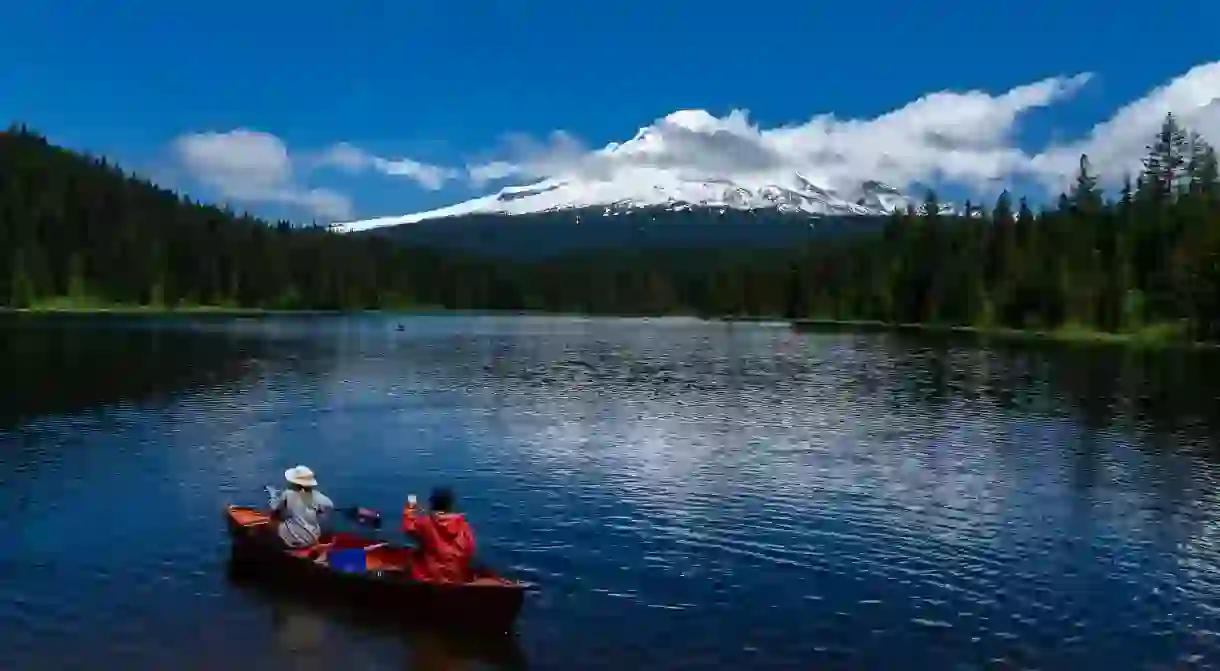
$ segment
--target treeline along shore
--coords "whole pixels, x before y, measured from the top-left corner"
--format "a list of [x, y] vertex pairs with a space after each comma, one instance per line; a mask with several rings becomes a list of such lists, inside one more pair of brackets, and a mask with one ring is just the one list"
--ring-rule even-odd
[[[711, 317], [778, 318], [814, 324], [920, 325], [931, 328], [1097, 335], [1102, 338], [1220, 342], [1220, 186], [1215, 149], [1170, 116], [1149, 143], [1142, 169], [1114, 193], [1104, 193], [1087, 156], [1082, 156], [1074, 185], [1055, 202], [1037, 210], [1005, 192], [987, 208], [967, 203], [960, 213], [944, 214], [933, 192], [922, 205], [874, 223], [787, 249], [602, 249], [527, 260], [393, 244], [376, 234], [339, 234], [320, 227], [269, 221], [192, 200], [125, 172], [108, 161], [58, 147], [22, 125], [0, 134], [0, 307], [11, 309], [264, 310], [340, 310], [429, 308], [641, 315], [684, 314]], [[729, 213], [723, 225], [748, 225], [750, 213]]]

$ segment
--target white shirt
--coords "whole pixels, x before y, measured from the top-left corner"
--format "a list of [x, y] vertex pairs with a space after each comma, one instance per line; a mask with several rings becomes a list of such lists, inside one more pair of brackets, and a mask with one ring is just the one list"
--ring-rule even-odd
[[291, 489], [287, 489], [274, 496], [271, 502], [272, 510], [283, 510], [283, 520], [278, 531], [280, 537], [289, 547], [300, 548], [313, 546], [319, 542], [322, 531], [321, 525], [330, 511], [335, 507], [329, 498], [317, 491], [303, 492]]

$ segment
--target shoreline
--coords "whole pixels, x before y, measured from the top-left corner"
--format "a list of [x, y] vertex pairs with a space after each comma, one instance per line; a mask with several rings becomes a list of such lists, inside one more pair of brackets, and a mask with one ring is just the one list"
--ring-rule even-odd
[[791, 318], [758, 315], [722, 316], [683, 314], [647, 315], [567, 313], [554, 313], [538, 310], [511, 311], [501, 310], [453, 310], [432, 306], [366, 309], [289, 309], [234, 307], [199, 305], [169, 306], [84, 304], [65, 304], [49, 301], [45, 304], [26, 308], [0, 307], [0, 315], [39, 316], [201, 316], [232, 317], [309, 316], [372, 314], [396, 315], [453, 314], [505, 314], [529, 316], [631, 318], [687, 318], [713, 322], [785, 325], [799, 331], [870, 333], [914, 333], [961, 336], [982, 340], [1053, 342], [1067, 344], [1097, 344], [1147, 348], [1220, 349], [1220, 343], [1189, 340], [1172, 324], [1150, 326], [1136, 331], [1115, 333], [1080, 327], [1066, 327], [1050, 330], [915, 323], [897, 323], [869, 320], [814, 318]]
[[[1153, 325], [1137, 331], [1115, 333], [1079, 327], [1068, 327], [1050, 330], [911, 323], [892, 323], [870, 320], [810, 319], [782, 319], [796, 330], [818, 331], [842, 331], [864, 333], [916, 333], [964, 336], [981, 340], [1028, 341], [1078, 344], [1118, 345], [1128, 347], [1159, 348], [1209, 349], [1220, 348], [1220, 343], [1188, 340], [1173, 325]], [[747, 318], [723, 318], [729, 321], [775, 321], [771, 319], [747, 317]]]
[[[403, 316], [441, 314], [458, 316], [463, 315], [632, 319], [653, 319], [672, 318], [695, 319], [706, 321], [718, 319], [715, 317], [686, 313], [655, 314], [651, 313], [617, 313], [555, 312], [536, 309], [514, 310], [489, 308], [485, 309], [460, 308], [456, 309], [426, 305], [403, 307], [339, 309], [292, 309], [195, 305], [173, 306], [82, 304], [77, 305], [49, 303], [25, 308], [0, 307], [0, 315], [135, 315], [158, 316], [183, 315], [250, 316], [332, 315], [378, 314]], [[782, 319], [767, 319], [776, 323], [787, 323]]]
[[109, 303], [98, 301], [74, 301], [67, 299], [51, 298], [28, 307], [20, 308], [0, 306], [0, 315], [9, 315], [134, 316], [185, 316], [189, 315], [254, 317], [263, 316], [274, 316], [345, 315], [370, 313], [383, 314], [420, 314], [449, 311], [441, 307], [421, 305], [392, 308], [290, 308], [250, 307], [198, 304], [160, 305]]
[[363, 310], [344, 311], [340, 310], [284, 310], [274, 309], [207, 306], [169, 307], [141, 306], [123, 306], [73, 306], [69, 307], [51, 306], [40, 306], [28, 308], [0, 308], [0, 315], [25, 315], [29, 316], [50, 315], [71, 315], [75, 316], [106, 315], [124, 316], [135, 315], [160, 316], [179, 315], [249, 316], [272, 315], [281, 315], [338, 314], [364, 312]]

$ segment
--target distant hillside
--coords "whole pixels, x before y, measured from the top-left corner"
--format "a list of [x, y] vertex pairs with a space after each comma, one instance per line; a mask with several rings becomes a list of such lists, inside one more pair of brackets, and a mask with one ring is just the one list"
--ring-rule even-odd
[[403, 244], [522, 260], [548, 258], [570, 253], [625, 249], [648, 250], [678, 249], [697, 250], [724, 249], [780, 249], [796, 247], [844, 234], [878, 231], [887, 218], [853, 215], [814, 217], [804, 213], [784, 213], [773, 210], [744, 210], [701, 208], [678, 210], [656, 207], [605, 215], [601, 208], [514, 215], [473, 214], [363, 230], [349, 234], [355, 237], [379, 237]]
[[53, 146], [21, 127], [0, 135], [0, 305], [36, 307], [60, 299], [70, 304], [223, 305], [281, 308], [359, 308], [426, 304], [451, 308], [623, 314], [680, 314], [806, 317], [1046, 331], [1121, 333], [1144, 340], [1220, 340], [1220, 170], [1214, 149], [1169, 117], [1152, 143], [1142, 173], [1111, 201], [1106, 199], [1085, 156], [1072, 189], [1040, 212], [1004, 192], [990, 208], [947, 212], [932, 192], [919, 207], [879, 217], [817, 217], [766, 210], [698, 207], [668, 213], [642, 207], [604, 217], [605, 210], [466, 216], [342, 234], [319, 229], [296, 229], [192, 202], [92, 158]]

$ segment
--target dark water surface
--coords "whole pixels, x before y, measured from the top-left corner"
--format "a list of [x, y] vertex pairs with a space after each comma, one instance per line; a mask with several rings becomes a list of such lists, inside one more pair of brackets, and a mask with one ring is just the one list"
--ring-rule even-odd
[[0, 332], [0, 669], [422, 669], [495, 668], [508, 662], [470, 642], [387, 626], [229, 579], [221, 509], [226, 502], [262, 503], [261, 488], [298, 461], [313, 467], [335, 501], [397, 511], [410, 491], [423, 494], [436, 481], [452, 481], [475, 525], [484, 559], [541, 584], [519, 621], [519, 652], [532, 669], [843, 668], [894, 669], [1110, 669], [1209, 668], [1220, 660], [1220, 359], [1207, 353], [1133, 352], [1109, 348], [994, 346], [886, 335], [800, 334], [781, 327], [684, 321], [442, 316], [405, 318], [137, 319], [2, 318]]

